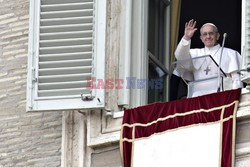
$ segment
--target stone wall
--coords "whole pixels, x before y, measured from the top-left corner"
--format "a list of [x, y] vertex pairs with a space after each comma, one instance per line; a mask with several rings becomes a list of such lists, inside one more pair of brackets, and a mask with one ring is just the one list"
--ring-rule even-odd
[[29, 10], [29, 0], [0, 0], [0, 167], [18, 166], [33, 167], [39, 166], [43, 167], [52, 167], [61, 166], [61, 146], [62, 114], [61, 112], [51, 112], [27, 113], [25, 108], [26, 104], [26, 88], [28, 45]]

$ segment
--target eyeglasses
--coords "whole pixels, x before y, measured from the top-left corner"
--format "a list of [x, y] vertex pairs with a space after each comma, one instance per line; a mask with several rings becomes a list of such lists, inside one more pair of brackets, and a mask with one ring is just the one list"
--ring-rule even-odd
[[215, 32], [205, 32], [201, 34], [202, 37], [206, 37], [207, 35], [212, 36], [213, 36], [217, 33]]

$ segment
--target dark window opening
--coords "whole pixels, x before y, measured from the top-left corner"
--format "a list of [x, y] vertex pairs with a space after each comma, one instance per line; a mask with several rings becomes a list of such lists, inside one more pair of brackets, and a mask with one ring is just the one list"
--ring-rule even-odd
[[167, 92], [166, 87], [166, 78], [168, 74], [168, 72], [164, 63], [165, 62], [167, 57], [165, 53], [165, 49], [166, 43], [165, 39], [166, 33], [166, 11], [167, 5], [169, 5], [168, 1], [164, 0], [149, 0], [148, 9], [148, 54], [149, 58], [148, 69], [148, 81], [149, 83], [147, 89], [148, 87], [148, 103], [150, 103], [158, 101], [166, 101], [166, 96]]
[[[200, 34], [199, 30], [201, 26], [205, 23], [210, 22], [215, 24], [218, 28], [221, 36], [220, 35], [219, 43], [222, 44], [222, 38], [224, 33], [228, 34], [227, 38], [225, 42], [225, 47], [231, 48], [237, 50], [240, 54], [241, 50], [241, 0], [219, 0], [221, 1], [213, 0], [208, 1], [192, 0], [186, 1], [182, 0], [181, 5], [181, 10], [179, 28], [179, 33], [178, 42], [184, 34], [185, 23], [191, 19], [195, 19], [197, 22], [196, 26], [198, 29], [194, 36], [193, 36], [191, 44], [191, 48], [200, 48], [204, 47], [202, 42], [200, 40]], [[185, 85], [180, 78], [175, 76], [171, 77], [170, 86], [170, 100], [174, 100], [179, 99], [186, 94], [186, 90]]]

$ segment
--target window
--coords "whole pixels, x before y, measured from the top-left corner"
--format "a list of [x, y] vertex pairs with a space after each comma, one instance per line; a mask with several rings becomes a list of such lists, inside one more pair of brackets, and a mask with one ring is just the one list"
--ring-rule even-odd
[[158, 101], [168, 101], [168, 86], [169, 81], [168, 77], [170, 54], [170, 34], [170, 1], [164, 0], [139, 0], [137, 1], [133, 1], [132, 32], [132, 40], [131, 73], [130, 77], [134, 77], [139, 82], [136, 88], [130, 90], [130, 107], [134, 107]]
[[27, 111], [54, 110], [81, 109], [96, 108], [103, 107], [104, 103], [104, 91], [101, 87], [93, 88], [92, 83], [93, 79], [99, 79], [104, 80], [105, 41], [106, 23], [106, 1], [80, 0], [30, 0], [30, 24], [29, 45], [28, 68], [27, 95]]
[[148, 67], [148, 76], [149, 82], [153, 80], [156, 84], [155, 84], [154, 88], [148, 87], [148, 103], [159, 101], [167, 101], [167, 79], [169, 72], [166, 66], [168, 62], [169, 56], [167, 53], [168, 46], [167, 45], [167, 36], [168, 38], [167, 31], [167, 13], [166, 13], [169, 2], [165, 0], [149, 0], [148, 13], [148, 54], [149, 58]]

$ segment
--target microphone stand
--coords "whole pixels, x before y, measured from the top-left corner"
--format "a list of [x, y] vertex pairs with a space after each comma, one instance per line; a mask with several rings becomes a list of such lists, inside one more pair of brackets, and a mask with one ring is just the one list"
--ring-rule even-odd
[[227, 33], [224, 33], [223, 36], [222, 47], [219, 60], [218, 73], [218, 88], [217, 92], [220, 92], [221, 88], [221, 78], [219, 77], [221, 77], [220, 73], [221, 65], [221, 61], [224, 47], [225, 43], [225, 40], [227, 36]]

